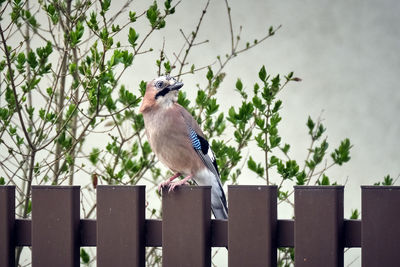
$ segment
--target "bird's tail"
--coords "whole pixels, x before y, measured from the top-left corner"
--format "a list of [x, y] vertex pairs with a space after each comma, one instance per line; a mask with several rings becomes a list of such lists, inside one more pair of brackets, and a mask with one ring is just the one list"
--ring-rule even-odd
[[220, 183], [218, 187], [214, 186], [212, 186], [211, 200], [212, 211], [216, 219], [227, 219], [228, 217], [228, 211], [226, 199], [225, 194], [221, 185], [220, 186]]

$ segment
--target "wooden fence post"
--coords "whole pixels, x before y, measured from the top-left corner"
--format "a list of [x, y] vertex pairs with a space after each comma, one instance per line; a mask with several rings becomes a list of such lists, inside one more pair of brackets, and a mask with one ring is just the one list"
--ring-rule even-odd
[[169, 193], [168, 188], [164, 188], [162, 194], [162, 250], [163, 254], [162, 263], [164, 267], [180, 266], [203, 267], [209, 267], [211, 264], [211, 193], [211, 186], [182, 186]]
[[295, 263], [296, 267], [300, 267], [304, 266], [311, 267], [319, 267], [344, 266], [343, 229], [343, 186], [295, 186]]
[[80, 199], [80, 186], [32, 186], [32, 267], [50, 267], [54, 266], [63, 267], [76, 267], [80, 266], [79, 247]]
[[0, 186], [0, 266], [15, 266], [15, 245], [14, 241], [15, 233], [14, 235], [15, 215], [15, 186]]
[[133, 266], [137, 267], [141, 266], [145, 266], [145, 241], [144, 237], [145, 225], [145, 186], [99, 186], [97, 188], [97, 266], [103, 267]]
[[230, 267], [243, 266], [277, 266], [277, 186], [228, 186], [229, 213], [228, 226], [228, 264]]
[[362, 234], [361, 240], [362, 254], [362, 267], [385, 266], [399, 266], [400, 258], [400, 186], [362, 186], [362, 224], [361, 228]]

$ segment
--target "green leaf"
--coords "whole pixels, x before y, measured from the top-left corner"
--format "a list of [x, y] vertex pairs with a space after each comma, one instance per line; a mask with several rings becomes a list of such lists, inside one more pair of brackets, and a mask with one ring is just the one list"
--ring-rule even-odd
[[141, 96], [144, 96], [146, 90], [146, 86], [147, 86], [146, 82], [142, 80], [139, 85], [139, 90], [141, 94]]
[[330, 182], [328, 177], [324, 174], [323, 174], [321, 182], [319, 179], [317, 182], [318, 185], [330, 185]]
[[27, 21], [32, 27], [34, 30], [35, 31], [36, 31], [39, 25], [36, 20], [34, 16], [33, 17], [29, 10], [24, 10], [26, 11], [22, 13]]
[[119, 25], [114, 25], [113, 23], [112, 28], [112, 32], [119, 32], [121, 30]]
[[253, 116], [254, 107], [252, 103], [242, 102], [242, 106], [239, 109], [238, 115], [237, 118], [238, 119], [245, 123]]
[[101, 2], [101, 6], [103, 13], [109, 10], [111, 4], [111, 0], [104, 0], [102, 1]]
[[1, 60], [3, 61], [0, 61], [0, 72], [4, 70], [6, 65], [6, 61], [5, 60]]
[[331, 156], [333, 160], [336, 164], [341, 165], [344, 163], [349, 161], [350, 159], [350, 150], [352, 146], [351, 147], [350, 141], [347, 137], [346, 139], [342, 141], [339, 147], [340, 148], [335, 149], [335, 150], [331, 155]]
[[146, 13], [146, 15], [153, 29], [154, 28], [157, 26], [158, 22], [158, 18], [159, 14], [158, 7], [156, 1], [155, 2], [154, 0], [153, 5], [150, 6]]
[[270, 161], [270, 165], [273, 166], [277, 165], [278, 164], [280, 160], [275, 156], [271, 156]]
[[46, 112], [42, 107], [39, 111], [39, 116], [43, 121], [45, 118], [45, 112]]
[[299, 167], [296, 161], [294, 160], [288, 160], [285, 165], [281, 160], [279, 160], [276, 164], [277, 168], [277, 172], [281, 175], [283, 179], [288, 179], [292, 180], [298, 173], [299, 171]]
[[16, 134], [17, 130], [17, 128], [15, 127], [10, 126], [9, 129], [10, 135], [13, 136]]
[[271, 89], [274, 95], [279, 91], [280, 83], [280, 76], [278, 73], [278, 75], [274, 77], [271, 81], [272, 85], [271, 83]]
[[9, 115], [9, 110], [6, 108], [1, 108], [0, 106], [0, 119], [3, 119], [1, 120], [6, 121], [8, 119]]
[[24, 70], [24, 65], [26, 61], [26, 59], [25, 54], [21, 52], [21, 53], [18, 54], [17, 59], [17, 68], [20, 73], [22, 73], [26, 70]]
[[263, 130], [265, 125], [265, 119], [264, 119], [260, 117], [256, 117], [255, 120], [256, 125], [261, 129]]
[[143, 145], [142, 150], [143, 154], [143, 158], [144, 157], [146, 158], [151, 152], [152, 151], [150, 146], [148, 142], [146, 141]]
[[355, 220], [359, 218], [360, 215], [358, 209], [353, 209], [355, 210], [351, 210], [351, 214], [350, 219], [351, 219]]
[[259, 162], [258, 165], [253, 159], [250, 155], [248, 162], [247, 160], [247, 162], [248, 168], [257, 174], [258, 176], [263, 177], [264, 173], [264, 169]]
[[216, 98], [211, 98], [213, 99], [209, 99], [206, 106], [206, 112], [207, 116], [210, 116], [218, 111], [219, 106], [216, 101]]
[[66, 119], [70, 119], [70, 117], [75, 116], [73, 115], [77, 114], [77, 110], [76, 105], [72, 103], [73, 104], [70, 104], [66, 113]]
[[262, 67], [259, 72], [259, 78], [264, 82], [265, 82], [267, 74], [266, 71], [265, 66], [262, 66]]
[[29, 51], [27, 61], [29, 65], [32, 69], [36, 68], [38, 64], [37, 60], [36, 55], [33, 51]]
[[171, 8], [171, 4], [172, 0], [166, 0], [164, 3], [164, 5], [167, 10]]
[[70, 36], [71, 46], [74, 47], [80, 42], [84, 32], [84, 28], [82, 22], [80, 21], [78, 21], [76, 25], [75, 31], [71, 31], [70, 34]]
[[306, 173], [303, 171], [301, 172], [299, 172], [296, 176], [296, 181], [297, 179], [296, 184], [299, 185], [305, 185], [306, 179], [307, 181], [306, 177]]
[[237, 79], [236, 85], [236, 89], [240, 91], [243, 89], [243, 85], [240, 79]]
[[326, 128], [322, 125], [324, 124], [320, 123], [316, 132], [314, 136], [313, 137], [314, 140], [318, 140], [326, 130]]
[[281, 148], [282, 152], [285, 154], [287, 154], [289, 152], [290, 146], [289, 144], [285, 144], [284, 147]]
[[276, 147], [279, 146], [281, 139], [282, 138], [277, 135], [270, 135], [269, 138], [270, 143], [270, 147], [271, 149]]
[[207, 96], [204, 90], [199, 90], [197, 91], [196, 104], [200, 106], [205, 106], [205, 105], [207, 101]]
[[228, 112], [228, 117], [229, 115], [228, 120], [230, 121], [234, 124], [236, 124], [237, 116], [236, 112], [235, 111], [234, 107], [231, 107]]
[[255, 83], [253, 89], [254, 94], [257, 95], [259, 92], [260, 87], [258, 83]]
[[5, 185], [5, 178], [4, 177], [0, 177], [0, 185]]
[[88, 264], [90, 262], [90, 258], [89, 254], [84, 250], [86, 249], [81, 248], [80, 253], [80, 257], [83, 263]]
[[326, 151], [328, 148], [328, 144], [326, 140], [326, 139], [322, 141], [319, 147], [315, 147], [313, 155], [313, 160], [315, 164], [316, 165], [317, 165], [322, 162], [323, 159], [325, 155]]
[[164, 63], [165, 72], [168, 73], [172, 72], [171, 71], [171, 66], [169, 61], [168, 61]]
[[136, 106], [142, 101], [133, 94], [124, 88], [126, 87], [122, 85], [119, 92], [119, 101], [125, 105], [128, 106]]
[[309, 134], [311, 135], [315, 126], [315, 124], [311, 118], [310, 116], [309, 116], [306, 124], [309, 130]]
[[253, 103], [255, 107], [261, 111], [262, 113], [265, 110], [266, 106], [267, 105], [263, 104], [261, 99], [256, 95], [255, 95], [252, 100]]
[[137, 18], [136, 17], [136, 12], [129, 11], [129, 14], [130, 22], [135, 22]]
[[30, 119], [32, 120], [33, 114], [35, 109], [36, 108], [32, 107], [25, 106], [25, 108], [28, 114]]
[[384, 181], [382, 183], [383, 186], [390, 186], [394, 184], [394, 179], [389, 176], [391, 175], [387, 175], [384, 177]]
[[214, 76], [213, 72], [211, 68], [212, 67], [208, 67], [208, 71], [206, 75], [207, 80], [210, 82], [211, 82], [211, 81]]
[[186, 93], [182, 91], [179, 91], [178, 96], [178, 100], [177, 102], [181, 105], [187, 109], [189, 108], [190, 100], [186, 97]]
[[53, 24], [57, 24], [59, 20], [58, 12], [56, 12], [56, 9], [52, 3], [48, 4], [46, 10], [48, 15], [51, 19], [53, 23]]
[[88, 21], [87, 22], [88, 27], [93, 30], [96, 31], [98, 31], [99, 27], [98, 26], [97, 17], [97, 13], [95, 12], [91, 12], [90, 15], [90, 20]]
[[132, 28], [130, 28], [129, 31], [128, 40], [132, 47], [135, 47], [137, 45], [136, 42], [139, 37], [139, 34], [135, 33], [137, 32]]
[[274, 35], [274, 30], [273, 26], [270, 26], [269, 29], [269, 35], [272, 35], [270, 36]]
[[74, 157], [72, 156], [68, 153], [65, 158], [65, 159], [68, 164], [68, 165], [72, 165], [74, 162]]
[[69, 70], [70, 74], [74, 74], [76, 70], [77, 66], [75, 62], [72, 62], [69, 66]]
[[315, 162], [313, 160], [310, 160], [306, 161], [306, 165], [310, 170], [311, 168], [311, 170], [315, 168], [316, 166]]
[[277, 100], [275, 103], [273, 108], [272, 111], [274, 113], [278, 112], [281, 107], [282, 103], [282, 102], [281, 100]]
[[291, 72], [286, 76], [285, 77], [287, 81], [290, 81], [292, 78], [294, 73], [292, 72]]
[[256, 172], [257, 170], [257, 165], [256, 163], [250, 155], [248, 162], [247, 160], [247, 162], [248, 168], [253, 171]]
[[30, 199], [28, 203], [27, 214], [31, 213], [32, 209], [32, 203]]

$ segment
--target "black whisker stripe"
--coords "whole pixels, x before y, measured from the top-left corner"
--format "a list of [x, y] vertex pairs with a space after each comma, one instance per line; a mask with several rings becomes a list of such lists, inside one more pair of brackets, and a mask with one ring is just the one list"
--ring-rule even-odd
[[160, 96], [164, 96], [170, 92], [170, 89], [167, 87], [165, 87], [165, 88], [158, 92], [157, 93], [155, 96], [155, 100], [156, 99]]

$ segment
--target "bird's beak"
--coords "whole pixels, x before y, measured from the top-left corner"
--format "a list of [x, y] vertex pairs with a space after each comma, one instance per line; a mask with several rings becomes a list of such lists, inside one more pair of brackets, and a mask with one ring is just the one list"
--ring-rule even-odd
[[177, 82], [172, 85], [169, 85], [167, 88], [171, 91], [175, 90], [179, 90], [184, 84], [181, 82]]

